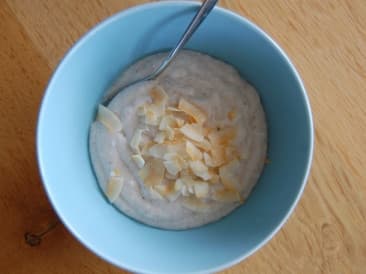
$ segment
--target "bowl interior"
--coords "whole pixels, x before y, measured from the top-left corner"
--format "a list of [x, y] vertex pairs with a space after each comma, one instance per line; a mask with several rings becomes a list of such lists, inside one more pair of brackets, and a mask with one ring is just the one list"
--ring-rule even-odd
[[258, 89], [265, 109], [269, 128], [269, 156], [271, 163], [267, 165], [254, 191], [245, 204], [221, 221], [196, 229], [178, 232], [161, 230], [138, 223], [121, 214], [105, 200], [99, 189], [91, 167], [88, 151], [88, 131], [95, 114], [95, 108], [103, 93], [123, 69], [144, 55], [170, 48], [175, 44], [194, 14], [198, 4], [170, 2], [144, 5], [118, 14], [99, 25], [82, 38], [66, 56], [57, 69], [47, 89], [39, 117], [37, 144], [39, 163], [44, 184], [50, 199], [61, 219], [77, 238], [89, 248], [112, 263], [135, 272], [152, 273], [195, 273], [222, 269], [248, 256], [268, 240], [281, 226], [296, 203], [303, 189], [311, 160], [312, 148], [312, 125], [310, 111], [304, 89], [294, 69], [278, 47], [261, 31], [248, 21], [222, 9], [214, 9], [186, 47], [207, 53], [231, 64]]

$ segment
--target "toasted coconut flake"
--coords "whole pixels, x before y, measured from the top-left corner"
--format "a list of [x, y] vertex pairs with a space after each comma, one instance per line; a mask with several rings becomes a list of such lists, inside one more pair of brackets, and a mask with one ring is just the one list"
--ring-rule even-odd
[[190, 194], [194, 194], [194, 185], [189, 185], [187, 187], [189, 195]]
[[161, 144], [154, 144], [149, 148], [148, 153], [149, 155], [155, 158], [163, 159], [165, 154], [168, 153], [169, 149], [169, 145]]
[[163, 157], [164, 160], [168, 161], [172, 161], [176, 160], [179, 155], [175, 152], [168, 152], [170, 153], [166, 153]]
[[143, 157], [139, 154], [135, 154], [131, 156], [131, 157], [139, 168], [141, 168], [145, 165], [145, 161]]
[[175, 137], [175, 133], [174, 129], [173, 129], [169, 127], [165, 130], [166, 137], [167, 135], [168, 140], [173, 141]]
[[122, 130], [122, 124], [120, 120], [117, 115], [106, 107], [100, 104], [99, 106], [98, 104], [98, 111], [97, 115], [96, 120], [102, 123], [109, 131], [114, 132], [118, 132]]
[[204, 138], [202, 126], [198, 124], [185, 124], [184, 126], [180, 128], [180, 131], [187, 137], [197, 142], [203, 142]]
[[204, 180], [209, 180], [211, 177], [210, 173], [209, 175], [208, 167], [201, 161], [190, 161], [189, 164], [190, 167], [193, 172], [196, 176], [201, 178]]
[[226, 188], [233, 190], [239, 190], [239, 179], [237, 175], [240, 168], [240, 164], [238, 160], [234, 160], [223, 166], [219, 168], [219, 174], [221, 181]]
[[202, 152], [193, 144], [189, 141], [187, 139], [186, 144], [186, 150], [187, 154], [191, 157], [191, 159], [195, 161], [196, 160], [201, 160], [203, 156], [202, 157]]
[[204, 182], [200, 182], [202, 183], [198, 183], [194, 184], [194, 192], [197, 198], [206, 198], [208, 196], [209, 192], [209, 187], [208, 183]]
[[[167, 140], [164, 141], [164, 144], [171, 144], [175, 145], [178, 144], [182, 144], [184, 143], [186, 139], [184, 135], [178, 130], [176, 129], [172, 129], [172, 132], [165, 132], [168, 137]], [[172, 138], [168, 138], [171, 137], [172, 135]]]
[[166, 132], [158, 132], [155, 137], [154, 139], [154, 143], [155, 142], [159, 144], [162, 144], [165, 140], [167, 137], [167, 136]]
[[185, 185], [184, 185], [181, 190], [182, 196], [185, 196], [186, 197], [190, 195], [190, 193], [188, 191], [188, 187]]
[[159, 130], [165, 130], [173, 128], [177, 126], [176, 120], [173, 116], [169, 115], [166, 115], [162, 117], [159, 127]]
[[175, 165], [179, 167], [180, 169], [179, 171], [187, 167], [187, 163], [185, 159], [176, 151], [177, 152], [170, 152], [165, 154], [163, 158], [164, 158], [165, 161], [175, 162]]
[[191, 169], [190, 168], [186, 168], [182, 170], [180, 174], [182, 178], [183, 177], [187, 177], [186, 176], [190, 177], [195, 176]]
[[167, 199], [171, 202], [173, 202], [177, 200], [181, 194], [180, 192], [172, 192], [168, 194]]
[[114, 177], [110, 177], [108, 183], [107, 182], [105, 193], [109, 201], [112, 203], [117, 199], [122, 190], [123, 185], [124, 181], [122, 177], [118, 176], [119, 177], [112, 176]]
[[166, 169], [168, 173], [174, 176], [175, 176], [182, 170], [182, 166], [180, 165], [178, 161], [170, 160], [163, 162]]
[[211, 156], [206, 152], [204, 152], [203, 155], [204, 160], [205, 164], [209, 167], [215, 167], [215, 164]]
[[153, 158], [145, 163], [145, 166], [139, 171], [139, 175], [142, 180], [144, 181], [145, 185], [151, 186], [156, 185], [161, 183], [164, 177], [165, 173], [165, 168], [161, 160]]
[[134, 134], [130, 142], [130, 146], [134, 152], [139, 153], [140, 151], [139, 146], [141, 142], [142, 138], [142, 134], [143, 130], [139, 129], [137, 129], [134, 133]]
[[167, 145], [168, 149], [167, 148], [167, 153], [174, 153], [179, 154], [182, 158], [186, 154], [185, 149], [185, 144], [183, 143], [178, 143], [174, 144], [175, 143]]
[[179, 174], [175, 175], [171, 175], [170, 173], [166, 172], [165, 175], [166, 178], [170, 180], [176, 180], [177, 179]]
[[175, 201], [180, 195], [180, 192], [176, 192], [174, 188], [174, 184], [167, 184], [163, 185], [162, 184], [154, 186], [155, 190], [157, 190], [162, 196], [166, 198], [171, 202]]
[[150, 185], [149, 190], [150, 194], [152, 199], [158, 200], [162, 200], [164, 199], [162, 195], [151, 186]]
[[182, 112], [184, 111], [177, 108], [169, 106], [167, 107], [167, 111], [176, 112]]
[[158, 105], [166, 104], [168, 99], [168, 96], [165, 91], [161, 86], [154, 86], [150, 91], [150, 96], [153, 102], [153, 104]]
[[200, 142], [192, 141], [193, 144], [202, 150], [208, 152], [212, 150], [212, 146], [208, 140], [204, 139], [204, 140]]
[[189, 196], [188, 186], [183, 182], [185, 181], [180, 178], [175, 181], [174, 189], [176, 192], [180, 192], [183, 196]]
[[161, 196], [166, 197], [168, 194], [168, 189], [167, 185], [159, 184], [152, 187], [157, 191], [158, 191]]
[[183, 180], [179, 178], [175, 181], [174, 186], [174, 190], [177, 192], [181, 191], [184, 185], [183, 181], [181, 181]]
[[176, 118], [176, 123], [178, 128], [182, 127], [185, 123], [186, 122], [182, 119], [178, 118]]
[[210, 207], [209, 204], [208, 204], [201, 200], [193, 196], [189, 196], [184, 198], [182, 204], [184, 207], [192, 211], [197, 212], [205, 212], [209, 211]]
[[205, 164], [209, 167], [218, 167], [222, 165], [226, 162], [225, 150], [219, 147], [215, 147], [211, 152], [212, 155], [209, 154], [205, 152], [203, 155]]
[[197, 180], [193, 179], [194, 174], [190, 175], [182, 175], [181, 178], [180, 178], [183, 183], [188, 186], [190, 185], [194, 185], [197, 181], [198, 182]]
[[215, 192], [212, 197], [215, 200], [221, 202], [225, 202], [229, 203], [234, 202], [239, 202], [242, 200], [239, 192], [235, 190], [227, 189], [223, 189]]
[[156, 126], [159, 125], [160, 120], [163, 113], [163, 111], [161, 107], [160, 106], [152, 105], [148, 105], [147, 107], [146, 105], [145, 116], [145, 123], [148, 125]]
[[225, 145], [229, 144], [235, 137], [236, 135], [236, 129], [234, 128], [225, 128], [227, 129], [222, 129], [219, 131], [214, 131], [208, 134], [208, 138], [211, 143], [216, 146]]
[[221, 146], [215, 146], [211, 151], [212, 158], [214, 163], [214, 167], [220, 166], [226, 162], [226, 155], [225, 148]]
[[189, 102], [183, 98], [180, 98], [178, 106], [178, 108], [182, 110], [186, 113], [193, 117], [197, 123], [202, 124], [207, 120], [207, 116], [205, 112], [198, 107]]

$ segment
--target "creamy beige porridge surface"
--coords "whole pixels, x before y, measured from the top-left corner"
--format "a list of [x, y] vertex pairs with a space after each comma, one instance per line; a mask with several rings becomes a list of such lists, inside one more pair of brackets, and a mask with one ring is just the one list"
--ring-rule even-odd
[[[186, 50], [181, 52], [170, 66], [156, 81], [139, 84], [131, 87], [117, 95], [111, 102], [107, 108], [99, 107], [98, 117], [91, 127], [89, 139], [91, 160], [100, 186], [112, 203], [124, 213], [133, 218], [149, 225], [169, 229], [185, 229], [200, 226], [222, 218], [245, 201], [260, 176], [265, 161], [267, 145], [267, 130], [264, 112], [257, 92], [252, 86], [242, 79], [233, 67], [207, 55]], [[165, 54], [156, 54], [140, 60], [125, 71], [111, 89], [121, 84], [146, 75], [159, 63]]]

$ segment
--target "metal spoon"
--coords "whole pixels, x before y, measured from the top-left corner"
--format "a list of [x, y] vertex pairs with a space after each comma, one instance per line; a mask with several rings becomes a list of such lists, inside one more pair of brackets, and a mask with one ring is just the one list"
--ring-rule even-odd
[[152, 80], [156, 79], [167, 67], [169, 65], [180, 50], [187, 42], [191, 37], [214, 7], [219, 0], [204, 0], [200, 8], [195, 16], [189, 25], [181, 38], [175, 47], [170, 51], [169, 55], [165, 58], [160, 66], [153, 72], [149, 75], [141, 79], [132, 82], [115, 89], [113, 90], [115, 91], [109, 94], [104, 97], [101, 103], [106, 106], [118, 93], [124, 89], [140, 82]]

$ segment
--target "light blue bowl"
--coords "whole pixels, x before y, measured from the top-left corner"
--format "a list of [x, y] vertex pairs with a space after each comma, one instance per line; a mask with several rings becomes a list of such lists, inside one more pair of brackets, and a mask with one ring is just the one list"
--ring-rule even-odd
[[247, 20], [227, 10], [216, 7], [186, 47], [210, 54], [233, 65], [258, 89], [266, 112], [269, 128], [269, 157], [271, 162], [265, 169], [257, 186], [245, 204], [221, 221], [196, 229], [181, 231], [169, 231], [156, 229], [136, 222], [120, 213], [108, 203], [100, 191], [93, 173], [88, 152], [88, 131], [95, 114], [95, 108], [103, 93], [124, 68], [144, 55], [170, 48], [175, 44], [197, 9], [197, 3], [166, 2], [142, 5], [119, 13], [103, 22], [90, 31], [70, 50], [56, 70], [48, 86], [40, 111], [37, 135], [37, 148], [39, 164], [45, 188], [49, 198], [60, 218], [68, 228], [84, 245], [104, 259], [120, 267], [139, 273], [205, 273], [218, 271], [239, 262], [264, 245], [282, 226], [292, 211], [303, 191], [311, 164], [313, 145], [313, 128], [310, 108], [304, 87], [295, 69], [285, 54], [264, 32]]

